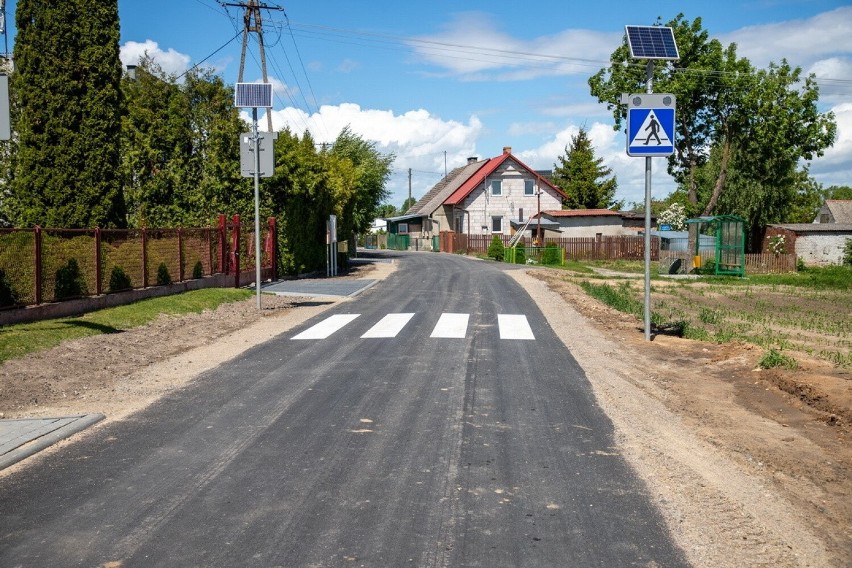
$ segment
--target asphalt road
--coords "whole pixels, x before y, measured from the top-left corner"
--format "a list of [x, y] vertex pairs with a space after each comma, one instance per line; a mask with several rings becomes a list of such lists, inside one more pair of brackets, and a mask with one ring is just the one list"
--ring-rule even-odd
[[[670, 538], [643, 485], [615, 449], [611, 423], [596, 404], [585, 375], [551, 329], [529, 296], [501, 271], [510, 267], [445, 254], [399, 254], [400, 269], [359, 296], [249, 351], [126, 421], [106, 426], [18, 474], [0, 480], [0, 566], [370, 566], [531, 566], [683, 566], [685, 560]], [[346, 322], [328, 336], [330, 321]]]

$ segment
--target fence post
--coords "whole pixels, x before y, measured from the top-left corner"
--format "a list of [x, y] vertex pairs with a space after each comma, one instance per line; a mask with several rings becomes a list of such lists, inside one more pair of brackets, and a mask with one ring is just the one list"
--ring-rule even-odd
[[147, 237], [146, 230], [144, 227], [141, 229], [142, 249], [142, 258], [143, 280], [143, 288], [148, 288], [148, 270], [147, 247]]
[[235, 282], [235, 288], [240, 288], [240, 216], [235, 214], [232, 218], [232, 259], [234, 268]]
[[101, 238], [101, 231], [100, 227], [95, 227], [94, 231], [95, 233], [95, 261], [96, 283], [96, 295], [102, 295], [102, 261]]
[[218, 248], [219, 266], [220, 271], [225, 275], [229, 274], [229, 259], [227, 255], [227, 225], [226, 216], [223, 214], [219, 214], [218, 219], [218, 232], [219, 244]]
[[277, 222], [275, 217], [270, 217], [268, 220], [268, 227], [270, 243], [271, 244], [269, 253], [271, 265], [271, 275], [272, 281], [277, 281], [277, 266], [278, 252], [277, 229]]
[[35, 278], [35, 304], [38, 305], [42, 303], [42, 253], [41, 230], [40, 226], [36, 225], [34, 228], [34, 238], [35, 256], [34, 260]]
[[178, 256], [179, 260], [179, 281], [182, 282], [185, 280], [184, 257], [184, 252], [182, 236], [182, 229], [178, 228], [177, 230], [179, 254]]

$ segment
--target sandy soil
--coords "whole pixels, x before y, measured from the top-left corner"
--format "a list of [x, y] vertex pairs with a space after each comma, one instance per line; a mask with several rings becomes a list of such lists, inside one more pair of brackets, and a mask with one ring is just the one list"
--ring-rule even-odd
[[[599, 304], [551, 271], [511, 271], [511, 275], [533, 296], [552, 327], [585, 370], [598, 399], [614, 423], [622, 451], [647, 484], [677, 540], [695, 566], [848, 566], [852, 553], [852, 427], [852, 377], [825, 364], [800, 360], [798, 371], [758, 371], [755, 365], [762, 352], [748, 345], [703, 343], [662, 336], [646, 343], [636, 320]], [[254, 298], [190, 317], [163, 317], [147, 326], [121, 333], [82, 339], [0, 365], [0, 414], [7, 418], [102, 412], [117, 421], [254, 345], [282, 333], [335, 304], [326, 300], [263, 296], [264, 310], [257, 311]], [[362, 266], [350, 277], [383, 278], [393, 270], [393, 265]], [[8, 476], [27, 466], [27, 461], [1, 473]]]

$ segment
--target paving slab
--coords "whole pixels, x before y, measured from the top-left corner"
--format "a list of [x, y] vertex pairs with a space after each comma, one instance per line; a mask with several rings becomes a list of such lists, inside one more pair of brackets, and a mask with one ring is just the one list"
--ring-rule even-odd
[[104, 414], [87, 414], [64, 417], [20, 419], [8, 419], [0, 420], [0, 469], [3, 469], [28, 457], [44, 449], [57, 442], [85, 429], [103, 419]]
[[379, 280], [369, 279], [301, 279], [276, 282], [262, 287], [262, 291], [279, 295], [322, 297], [349, 297], [354, 296], [374, 285]]

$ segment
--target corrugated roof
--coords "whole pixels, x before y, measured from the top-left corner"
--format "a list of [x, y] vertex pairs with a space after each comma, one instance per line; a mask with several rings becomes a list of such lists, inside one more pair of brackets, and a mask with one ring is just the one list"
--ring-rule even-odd
[[781, 228], [797, 232], [852, 232], [852, 223], [797, 223], [795, 224], [772, 224], [768, 226]]
[[852, 200], [826, 200], [825, 204], [834, 219], [835, 224], [840, 223], [852, 223]]
[[597, 216], [622, 216], [621, 212], [604, 209], [578, 209], [574, 210], [558, 210], [544, 211], [541, 213], [554, 217], [574, 217]]
[[443, 204], [446, 198], [456, 191], [459, 187], [463, 183], [485, 165], [486, 160], [479, 160], [451, 170], [448, 175], [432, 187], [408, 212], [410, 214], [418, 214], [424, 216], [430, 215]]

